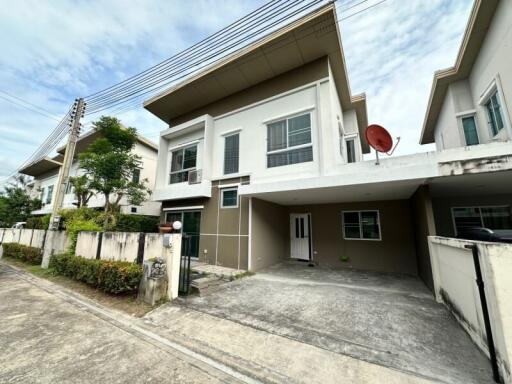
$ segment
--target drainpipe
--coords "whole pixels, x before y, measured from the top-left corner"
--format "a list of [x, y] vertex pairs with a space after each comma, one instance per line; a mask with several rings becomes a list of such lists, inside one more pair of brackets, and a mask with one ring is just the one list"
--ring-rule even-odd
[[493, 374], [493, 378], [496, 383], [501, 383], [501, 380], [498, 368], [497, 358], [493, 338], [489, 314], [482, 275], [478, 251], [476, 244], [471, 244], [464, 247], [472, 250], [474, 264], [476, 277], [476, 283], [478, 287], [484, 322], [487, 340]]

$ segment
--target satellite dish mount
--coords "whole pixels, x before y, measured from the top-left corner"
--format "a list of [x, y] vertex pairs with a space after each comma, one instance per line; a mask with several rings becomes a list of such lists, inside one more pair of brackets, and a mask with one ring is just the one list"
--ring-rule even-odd
[[376, 124], [372, 124], [366, 128], [365, 134], [368, 144], [375, 150], [376, 154], [376, 165], [380, 165], [379, 158], [379, 152], [384, 153], [390, 156], [392, 155], [400, 141], [400, 137], [398, 137], [395, 145], [393, 148], [393, 140], [391, 136], [387, 130], [381, 126]]

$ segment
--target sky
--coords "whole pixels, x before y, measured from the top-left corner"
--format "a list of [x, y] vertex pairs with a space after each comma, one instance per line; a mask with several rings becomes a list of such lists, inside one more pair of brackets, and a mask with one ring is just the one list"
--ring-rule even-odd
[[[119, 0], [87, 1], [42, 1], [20, 0], [0, 9], [0, 183], [26, 160], [54, 128], [76, 97], [88, 95], [121, 81], [183, 50], [262, 5], [261, 0], [159, 0], [129, 1]], [[352, 94], [366, 93], [369, 123], [377, 123], [387, 128], [394, 137], [402, 137], [394, 156], [434, 149], [431, 145], [421, 147], [418, 143], [434, 72], [453, 65], [467, 21], [473, 0], [338, 0], [336, 4]], [[167, 126], [141, 107], [116, 116], [126, 125], [136, 127], [140, 133], [158, 143], [158, 132]], [[34, 105], [42, 109], [43, 115], [22, 107], [16, 103], [35, 109]], [[360, 6], [350, 9], [346, 8], [360, 2]], [[356, 13], [373, 4], [368, 10]]]

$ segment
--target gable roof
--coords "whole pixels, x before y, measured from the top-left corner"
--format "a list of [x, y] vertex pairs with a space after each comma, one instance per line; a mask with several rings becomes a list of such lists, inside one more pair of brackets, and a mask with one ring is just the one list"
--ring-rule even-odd
[[449, 85], [454, 82], [467, 78], [470, 74], [486, 35], [498, 4], [500, 0], [475, 0], [457, 57], [454, 66], [449, 68], [437, 71], [434, 76], [433, 83], [425, 116], [420, 139], [420, 144], [434, 143], [434, 131], [446, 94]]
[[[187, 79], [144, 102], [144, 107], [158, 117], [169, 124], [176, 118], [253, 86], [324, 57], [328, 57], [342, 108], [346, 110], [355, 109], [362, 139], [367, 123], [366, 99], [364, 94], [353, 96], [351, 95], [336, 13], [335, 5], [330, 3], [273, 32], [246, 47], [239, 50]], [[369, 151], [368, 143], [361, 139], [364, 153]]]

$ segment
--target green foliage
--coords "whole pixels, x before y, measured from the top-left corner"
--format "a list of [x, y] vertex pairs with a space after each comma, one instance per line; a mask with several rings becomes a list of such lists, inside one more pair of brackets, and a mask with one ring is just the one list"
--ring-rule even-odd
[[69, 182], [72, 186], [74, 191], [75, 196], [78, 202], [77, 205], [78, 208], [82, 207], [86, 207], [90, 199], [94, 194], [91, 187], [89, 178], [85, 175], [81, 175], [83, 176], [69, 177]]
[[32, 199], [26, 191], [26, 187], [27, 179], [20, 174], [14, 181], [5, 186], [4, 190], [0, 195], [0, 227], [11, 227], [15, 222], [26, 221], [33, 211], [41, 208], [41, 201], [37, 199]]
[[64, 219], [64, 226], [70, 240], [69, 250], [74, 253], [79, 231], [102, 231], [103, 227], [99, 224], [98, 219], [99, 212], [87, 207], [82, 207], [77, 209], [67, 209], [60, 212], [61, 217]]
[[45, 230], [48, 229], [51, 216], [51, 215], [47, 214], [49, 215], [38, 216], [34, 216], [30, 217], [26, 220], [26, 228], [31, 229], [41, 229]]
[[88, 259], [67, 254], [53, 256], [50, 261], [50, 266], [56, 273], [85, 283], [108, 293], [119, 294], [134, 292], [138, 289], [139, 284], [142, 277], [142, 266], [127, 262]]
[[348, 262], [349, 261], [349, 257], [345, 255], [344, 255], [340, 257], [340, 261], [344, 262]]
[[[123, 197], [127, 197], [129, 203], [133, 205], [140, 205], [150, 192], [146, 185], [148, 180], [132, 181], [133, 173], [140, 167], [141, 161], [140, 157], [131, 152], [137, 142], [136, 128], [124, 128], [118, 119], [113, 117], [102, 116], [99, 120], [93, 123], [95, 130], [100, 133], [101, 137], [91, 144], [86, 151], [82, 152], [79, 157], [80, 167], [85, 170], [89, 188], [105, 196], [105, 212], [113, 212]], [[115, 195], [115, 202], [109, 201]]]
[[42, 261], [42, 250], [38, 248], [27, 246], [21, 244], [15, 243], [2, 243], [3, 251], [3, 255], [7, 257], [15, 258], [27, 263], [36, 265], [38, 264], [40, 265]]
[[118, 218], [116, 223], [115, 230], [121, 232], [143, 232], [147, 233], [158, 232], [159, 217], [149, 216], [130, 215], [126, 214], [120, 214]]

